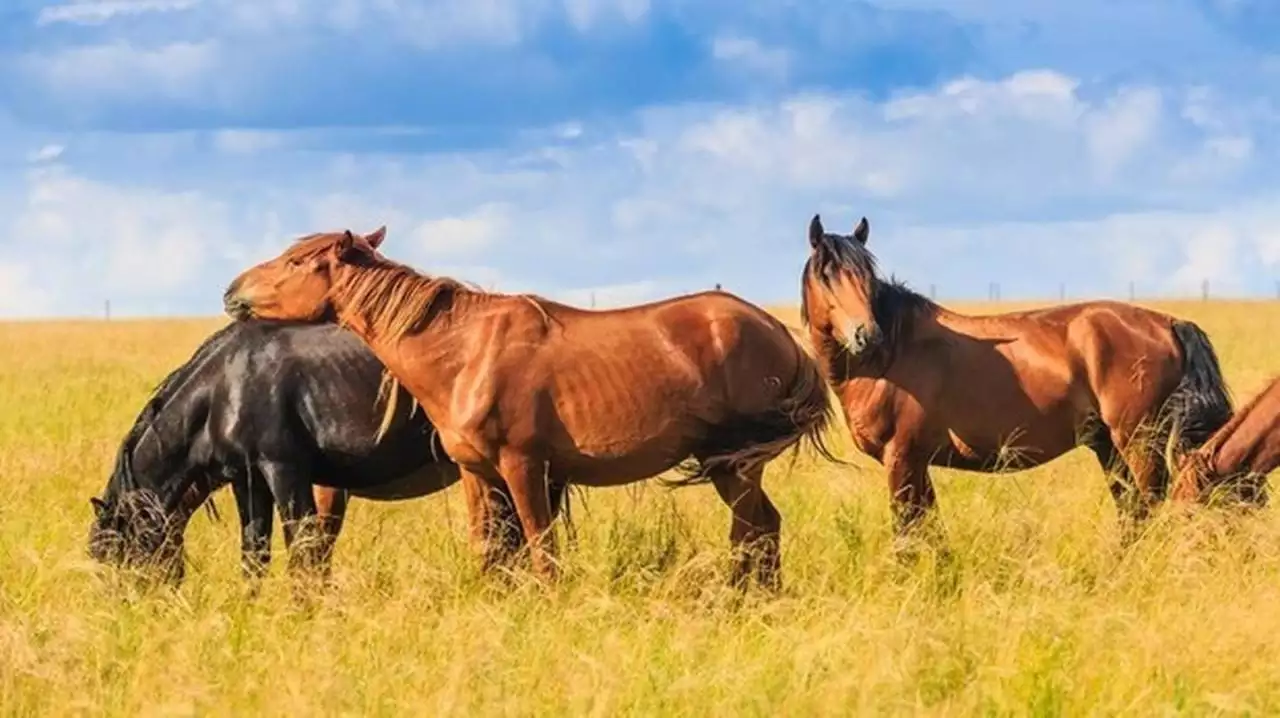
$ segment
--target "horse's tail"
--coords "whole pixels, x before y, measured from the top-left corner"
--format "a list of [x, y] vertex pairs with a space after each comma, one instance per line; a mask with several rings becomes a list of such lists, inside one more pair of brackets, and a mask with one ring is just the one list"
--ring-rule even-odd
[[787, 412], [797, 429], [797, 440], [791, 445], [798, 451], [802, 443], [810, 445], [819, 456], [833, 463], [843, 463], [830, 449], [826, 442], [826, 432], [830, 426], [834, 408], [831, 391], [821, 367], [813, 353], [800, 342], [796, 342], [798, 367], [795, 379], [783, 404], [783, 410]]
[[835, 456], [826, 443], [826, 433], [833, 416], [833, 405], [831, 393], [820, 365], [794, 336], [788, 336], [795, 353], [796, 371], [772, 410], [762, 415], [740, 417], [716, 429], [710, 439], [714, 452], [700, 460], [683, 464], [679, 470], [686, 476], [682, 479], [666, 481], [673, 486], [704, 482], [713, 470], [726, 470], [739, 474], [770, 460], [792, 448], [797, 455], [802, 444], [809, 444], [822, 458], [835, 463], [845, 463]]
[[1166, 415], [1173, 422], [1174, 432], [1171, 436], [1174, 466], [1184, 453], [1202, 445], [1231, 419], [1233, 412], [1232, 403], [1216, 352], [1207, 334], [1195, 323], [1183, 320], [1174, 320], [1172, 330], [1183, 354], [1183, 374], [1178, 384], [1165, 402]]

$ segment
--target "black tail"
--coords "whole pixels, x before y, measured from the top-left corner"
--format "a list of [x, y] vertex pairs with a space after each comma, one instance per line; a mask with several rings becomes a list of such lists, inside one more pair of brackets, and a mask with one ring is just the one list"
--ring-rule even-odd
[[808, 442], [819, 456], [835, 463], [849, 465], [834, 455], [825, 442], [825, 433], [833, 416], [832, 397], [821, 368], [810, 354], [798, 343], [793, 341], [797, 362], [797, 372], [785, 394], [776, 407], [762, 415], [737, 417], [712, 429], [701, 451], [702, 457], [687, 460], [675, 468], [684, 478], [659, 480], [668, 486], [682, 486], [708, 481], [715, 470], [724, 469], [737, 473], [748, 467], [771, 460], [790, 448], [798, 453], [802, 443]]
[[1202, 445], [1209, 437], [1230, 420], [1233, 413], [1232, 403], [1215, 349], [1205, 332], [1194, 323], [1182, 320], [1174, 320], [1172, 329], [1182, 351], [1184, 359], [1183, 377], [1165, 404], [1167, 414], [1173, 420], [1177, 439], [1174, 451], [1179, 455]]

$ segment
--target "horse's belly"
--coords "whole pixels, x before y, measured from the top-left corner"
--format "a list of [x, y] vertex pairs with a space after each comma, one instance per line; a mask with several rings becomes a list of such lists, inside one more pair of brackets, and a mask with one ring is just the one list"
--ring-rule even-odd
[[407, 475], [378, 484], [348, 490], [351, 495], [367, 500], [382, 501], [397, 501], [424, 497], [442, 490], [457, 482], [460, 478], [458, 468], [450, 464], [429, 464]]
[[1032, 424], [1026, 428], [1011, 428], [1004, 431], [968, 431], [949, 429], [932, 461], [933, 465], [965, 470], [989, 472], [1017, 471], [1034, 467], [1052, 460], [1076, 447], [1074, 426], [1068, 419], [1057, 421], [1046, 421], [1038, 425]]
[[624, 460], [579, 462], [566, 471], [573, 483], [588, 486], [613, 486], [632, 483], [654, 477], [674, 467], [681, 460], [655, 456]]
[[689, 456], [690, 452], [688, 447], [681, 446], [673, 448], [659, 445], [641, 447], [634, 451], [623, 454], [581, 455], [557, 462], [559, 471], [571, 477], [572, 483], [590, 486], [607, 486], [631, 483], [656, 476], [670, 469]]

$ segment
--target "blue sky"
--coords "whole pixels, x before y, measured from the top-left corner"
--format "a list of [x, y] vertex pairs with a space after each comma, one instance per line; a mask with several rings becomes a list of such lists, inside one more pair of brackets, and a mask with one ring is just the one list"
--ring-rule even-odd
[[418, 267], [510, 291], [533, 291], [576, 303], [623, 304], [706, 287], [717, 282], [759, 303], [796, 302], [808, 218], [820, 211], [830, 229], [847, 229], [866, 214], [883, 268], [944, 300], [981, 296], [998, 280], [1005, 298], [1058, 295], [1126, 296], [1131, 280], [1144, 295], [1195, 293], [1206, 278], [1217, 294], [1274, 295], [1280, 266], [1280, 4], [1268, 0], [612, 0], [5, 0], [0, 6], [0, 226], [0, 316], [97, 314], [107, 297], [118, 314], [214, 314], [227, 279], [301, 233], [388, 224], [387, 254]]

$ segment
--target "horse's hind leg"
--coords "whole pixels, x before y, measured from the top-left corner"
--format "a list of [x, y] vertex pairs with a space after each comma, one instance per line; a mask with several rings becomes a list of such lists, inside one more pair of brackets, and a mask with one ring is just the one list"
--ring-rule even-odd
[[1087, 429], [1081, 443], [1093, 452], [1107, 478], [1109, 490], [1119, 512], [1127, 519], [1134, 516], [1137, 504], [1137, 491], [1129, 468], [1117, 449], [1109, 429], [1104, 425], [1099, 423]]
[[734, 565], [730, 580], [736, 587], [744, 588], [749, 578], [753, 578], [772, 591], [780, 588], [780, 538], [781, 516], [762, 488], [763, 463], [739, 473], [726, 468], [708, 471], [721, 500], [732, 510], [730, 541], [734, 556]]
[[1126, 430], [1111, 427], [1108, 433], [1111, 464], [1124, 467], [1110, 477], [1111, 492], [1121, 514], [1122, 528], [1122, 544], [1127, 545], [1133, 542], [1150, 516], [1153, 505], [1163, 497], [1169, 483], [1168, 472], [1164, 464], [1159, 432], [1151, 431], [1142, 424]]
[[240, 477], [232, 481], [232, 488], [237, 507], [241, 530], [241, 568], [246, 579], [255, 580], [263, 578], [267, 571], [271, 556], [271, 539], [275, 509], [273, 496], [266, 482], [253, 472], [247, 477]]
[[332, 558], [336, 543], [343, 526], [349, 498], [347, 491], [331, 487], [316, 485], [312, 487], [314, 498], [316, 504], [320, 538], [320, 544], [318, 560], [323, 574], [326, 578], [330, 575]]

